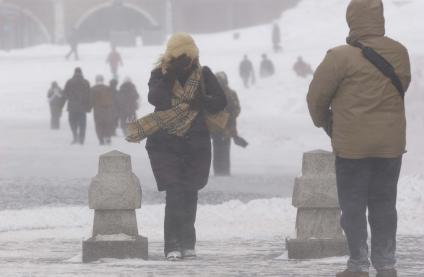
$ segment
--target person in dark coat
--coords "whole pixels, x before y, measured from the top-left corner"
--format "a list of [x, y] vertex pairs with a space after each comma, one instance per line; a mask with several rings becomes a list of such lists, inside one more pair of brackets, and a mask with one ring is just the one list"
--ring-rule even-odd
[[71, 56], [73, 53], [75, 61], [79, 60], [78, 46], [79, 42], [78, 33], [76, 29], [74, 28], [73, 28], [70, 33], [69, 38], [68, 36], [68, 41], [70, 48], [70, 50], [66, 56], [67, 61]]
[[260, 77], [262, 78], [266, 78], [274, 75], [275, 71], [275, 68], [273, 62], [268, 58], [266, 54], [262, 54], [262, 60], [260, 66]]
[[111, 144], [111, 138], [114, 132], [115, 128], [115, 123], [116, 113], [114, 95], [113, 90], [109, 87], [104, 84], [104, 80], [103, 76], [99, 75], [96, 78], [96, 84], [91, 90], [91, 105], [93, 109], [96, 133], [99, 140], [100, 145]]
[[309, 75], [313, 75], [314, 72], [309, 64], [306, 63], [300, 55], [293, 67], [293, 69], [298, 76], [304, 78], [308, 77]]
[[225, 109], [230, 115], [228, 122], [225, 129], [218, 131], [212, 132], [213, 152], [213, 165], [215, 176], [230, 176], [231, 174], [230, 149], [231, 151], [231, 139], [237, 136], [237, 118], [241, 112], [240, 103], [236, 92], [230, 88], [228, 84], [228, 80], [227, 76], [225, 72], [219, 72], [215, 74], [220, 84], [224, 91], [227, 101], [227, 105]]
[[249, 88], [249, 83], [254, 84], [255, 82], [255, 74], [252, 62], [249, 60], [247, 55], [244, 55], [244, 57], [241, 63], [240, 62], [239, 71], [240, 77], [242, 78], [245, 88]]
[[62, 110], [65, 102], [65, 99], [63, 91], [59, 86], [57, 82], [53, 82], [48, 92], [47, 96], [50, 108], [51, 116], [51, 125], [50, 123], [51, 129], [55, 130], [60, 129], [60, 118], [62, 114]]
[[125, 136], [127, 135], [127, 122], [134, 120], [137, 117], [136, 112], [138, 110], [139, 104], [138, 102], [140, 97], [137, 90], [135, 86], [132, 82], [130, 78], [126, 78], [121, 86], [117, 95], [117, 100], [120, 126]]
[[[155, 112], [138, 121], [139, 125], [147, 122], [147, 128], [153, 124], [159, 125], [159, 130], [148, 136], [146, 146], [159, 191], [166, 191], [166, 202], [164, 228], [164, 237], [165, 243], [164, 250], [167, 260], [174, 260], [195, 257], [196, 232], [195, 226], [198, 192], [207, 185], [211, 163], [211, 139], [206, 120], [213, 114], [217, 114], [225, 108], [226, 104], [225, 95], [215, 76], [208, 67], [201, 67], [199, 63], [199, 51], [194, 41], [190, 35], [183, 33], [175, 33], [168, 41], [166, 51], [159, 61], [157, 68], [152, 71], [149, 86], [148, 100], [155, 108]], [[168, 121], [169, 117], [175, 117], [176, 121]], [[144, 133], [146, 129], [140, 129], [140, 130]]]
[[277, 53], [282, 51], [281, 40], [281, 33], [280, 28], [277, 22], [273, 25], [272, 32], [272, 41], [274, 52], [276, 52]]
[[65, 86], [64, 93], [66, 100], [68, 103], [69, 121], [73, 136], [72, 144], [78, 143], [82, 145], [85, 141], [86, 123], [86, 113], [90, 111], [90, 85], [88, 81], [84, 79], [83, 74], [81, 68], [76, 68], [73, 77], [69, 80], [67, 82]]

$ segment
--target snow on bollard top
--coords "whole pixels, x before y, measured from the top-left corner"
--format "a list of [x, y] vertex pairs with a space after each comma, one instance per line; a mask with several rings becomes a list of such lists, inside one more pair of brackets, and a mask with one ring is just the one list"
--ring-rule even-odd
[[131, 159], [130, 155], [121, 152], [116, 150], [111, 151], [100, 156], [99, 163], [99, 174], [110, 173], [130, 173], [132, 170]]

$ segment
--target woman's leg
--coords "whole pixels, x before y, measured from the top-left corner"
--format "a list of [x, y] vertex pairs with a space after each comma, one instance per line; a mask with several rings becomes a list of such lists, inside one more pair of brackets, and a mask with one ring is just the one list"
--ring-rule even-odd
[[165, 244], [164, 248], [165, 256], [169, 253], [175, 251], [181, 251], [181, 248], [179, 235], [181, 228], [182, 223], [184, 219], [184, 192], [181, 188], [177, 187], [175, 188], [171, 188], [166, 191], [166, 205], [165, 209], [164, 232], [164, 238]]
[[196, 234], [195, 225], [197, 210], [198, 194], [197, 190], [192, 191], [187, 189], [184, 193], [184, 218], [180, 230], [180, 241], [182, 250], [194, 250], [196, 242]]

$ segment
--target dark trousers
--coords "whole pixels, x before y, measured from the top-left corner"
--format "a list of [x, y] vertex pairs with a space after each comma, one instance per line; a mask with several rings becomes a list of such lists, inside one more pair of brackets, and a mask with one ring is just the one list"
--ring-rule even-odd
[[185, 190], [182, 188], [177, 187], [166, 191], [166, 205], [165, 209], [164, 232], [165, 247], [164, 248], [165, 255], [173, 251], [181, 251], [185, 249], [195, 249], [196, 237], [195, 224], [197, 208], [198, 191]]
[[74, 59], [77, 60], [79, 60], [78, 47], [76, 46], [71, 46], [70, 50], [66, 56], [66, 59], [69, 59], [72, 54], [74, 55]]
[[101, 114], [99, 115], [95, 114], [94, 118], [95, 124], [95, 128], [96, 132], [100, 145], [109, 144], [111, 143], [111, 138], [115, 130], [115, 119], [111, 120], [110, 119], [106, 114]]
[[346, 235], [350, 252], [350, 258], [348, 262], [348, 269], [352, 271], [368, 271], [369, 267], [367, 237], [367, 221], [366, 212], [368, 208], [368, 221], [370, 225], [371, 235], [371, 261], [376, 270], [394, 269], [396, 262], [395, 254], [396, 248], [397, 214], [396, 208], [397, 186], [402, 162], [402, 158], [385, 158], [345, 159], [336, 157], [336, 170], [339, 201], [342, 212], [341, 221], [341, 225]]
[[82, 112], [69, 112], [69, 121], [73, 136], [73, 143], [77, 143], [84, 144], [85, 139], [86, 125], [86, 113]]
[[230, 169], [230, 156], [231, 142], [231, 138], [223, 136], [213, 136], [213, 163], [214, 171], [215, 175], [220, 176], [228, 176], [231, 174]]

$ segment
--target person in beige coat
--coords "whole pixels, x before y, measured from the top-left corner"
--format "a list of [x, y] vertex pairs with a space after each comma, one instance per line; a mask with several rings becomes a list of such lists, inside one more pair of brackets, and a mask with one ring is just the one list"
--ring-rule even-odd
[[115, 121], [117, 113], [114, 98], [114, 93], [112, 89], [104, 84], [104, 78], [101, 74], [96, 77], [96, 85], [91, 88], [91, 106], [93, 107], [93, 111], [96, 133], [99, 140], [100, 145], [111, 145], [111, 138], [114, 133], [115, 129]]
[[396, 201], [397, 186], [403, 154], [406, 148], [406, 130], [405, 107], [403, 98], [391, 80], [364, 56], [360, 48], [352, 46], [358, 42], [373, 49], [391, 64], [403, 87], [403, 93], [407, 90], [411, 79], [409, 55], [406, 48], [398, 42], [385, 36], [385, 22], [383, 4], [381, 0], [351, 0], [347, 10], [347, 20], [350, 30], [348, 44], [331, 49], [317, 69], [311, 82], [307, 99], [309, 110], [314, 123], [317, 127], [324, 128], [331, 138], [334, 152], [336, 156], [336, 170], [339, 199], [342, 212], [341, 225], [345, 231], [350, 252], [350, 257], [346, 270], [335, 276], [342, 277], [368, 276], [369, 266], [367, 238], [367, 209], [372, 238], [371, 243], [371, 262], [378, 272], [377, 277], [398, 276], [395, 269], [396, 231], [397, 222]]

